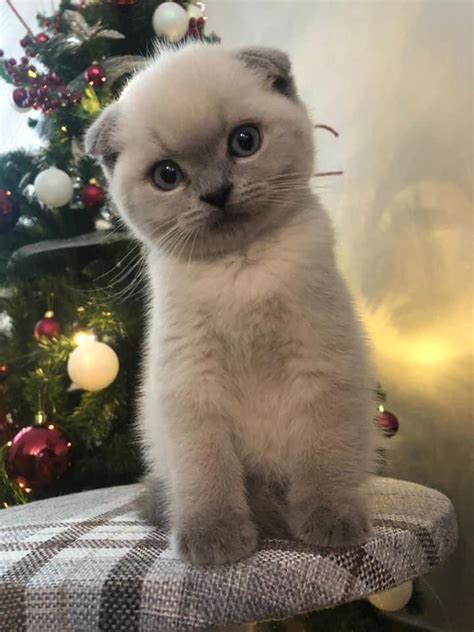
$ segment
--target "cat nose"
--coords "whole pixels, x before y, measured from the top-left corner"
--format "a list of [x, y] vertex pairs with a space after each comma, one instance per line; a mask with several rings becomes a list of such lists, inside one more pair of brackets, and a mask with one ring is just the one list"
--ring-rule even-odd
[[229, 196], [233, 186], [232, 184], [226, 184], [218, 189], [201, 196], [200, 199], [205, 202], [217, 208], [222, 209], [224, 208]]

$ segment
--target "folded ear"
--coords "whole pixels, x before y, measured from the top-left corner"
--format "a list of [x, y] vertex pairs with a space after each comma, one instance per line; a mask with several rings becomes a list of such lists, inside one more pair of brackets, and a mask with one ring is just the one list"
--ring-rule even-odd
[[119, 148], [116, 138], [117, 132], [119, 108], [118, 103], [114, 103], [105, 109], [88, 129], [85, 135], [84, 142], [86, 153], [94, 157], [99, 158], [105, 167], [112, 169], [117, 159], [119, 152]]
[[291, 63], [286, 53], [276, 49], [261, 47], [250, 47], [236, 51], [237, 58], [250, 68], [256, 71], [267, 80], [270, 87], [274, 90], [288, 97], [297, 100], [297, 95], [296, 90], [291, 73]]

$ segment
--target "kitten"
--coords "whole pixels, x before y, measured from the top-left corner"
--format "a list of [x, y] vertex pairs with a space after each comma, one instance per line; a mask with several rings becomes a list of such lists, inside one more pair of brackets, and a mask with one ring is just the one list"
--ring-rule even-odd
[[140, 427], [150, 484], [145, 500], [147, 517], [156, 524], [166, 518], [178, 556], [193, 563], [218, 564], [238, 560], [256, 549], [258, 527], [274, 533], [287, 531], [309, 545], [342, 546], [360, 543], [369, 533], [369, 516], [362, 488], [372, 467], [372, 373], [364, 335], [345, 284], [335, 266], [333, 232], [327, 215], [308, 185], [314, 171], [312, 123], [297, 94], [286, 54], [275, 50], [258, 48], [229, 52], [219, 46], [194, 45], [166, 51], [133, 78], [118, 101], [107, 108], [86, 134], [86, 151], [100, 159], [110, 184], [110, 193], [125, 221], [145, 244], [152, 295]]

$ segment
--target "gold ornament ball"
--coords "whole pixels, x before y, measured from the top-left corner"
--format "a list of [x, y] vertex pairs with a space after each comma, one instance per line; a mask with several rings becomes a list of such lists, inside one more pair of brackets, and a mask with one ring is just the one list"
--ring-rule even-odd
[[113, 349], [105, 343], [93, 340], [86, 340], [80, 344], [71, 354], [69, 357], [67, 368], [70, 379], [78, 387], [88, 391], [99, 391], [109, 386], [115, 379], [119, 370], [119, 360], [117, 355]]
[[394, 612], [400, 610], [408, 604], [412, 596], [413, 590], [413, 585], [412, 581], [407, 581], [393, 588], [369, 596], [368, 601], [374, 606], [380, 610], [388, 612]]

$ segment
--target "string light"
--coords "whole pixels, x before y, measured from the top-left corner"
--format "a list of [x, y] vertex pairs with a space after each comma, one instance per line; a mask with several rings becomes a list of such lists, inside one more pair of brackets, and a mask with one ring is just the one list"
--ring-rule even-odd
[[381, 403], [378, 407], [379, 412], [382, 413], [385, 411], [384, 407]]

